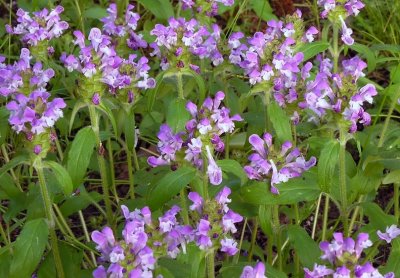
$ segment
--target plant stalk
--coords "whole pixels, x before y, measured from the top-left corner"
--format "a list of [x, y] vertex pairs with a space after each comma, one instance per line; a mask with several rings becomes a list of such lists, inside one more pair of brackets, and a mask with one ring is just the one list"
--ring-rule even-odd
[[41, 163], [40, 161], [39, 164], [35, 167], [39, 180], [40, 189], [44, 204], [45, 212], [48, 223], [50, 238], [50, 243], [52, 251], [54, 258], [55, 267], [57, 272], [57, 277], [64, 278], [64, 272], [60, 255], [58, 247], [57, 236], [55, 230], [55, 224], [53, 212], [52, 207], [52, 203], [47, 187], [43, 170]]
[[207, 268], [207, 277], [210, 278], [215, 278], [215, 261], [214, 263], [215, 257], [214, 250], [210, 250], [212, 251], [208, 253], [206, 258]]
[[343, 226], [344, 233], [347, 238], [349, 234], [348, 228], [347, 209], [347, 195], [346, 172], [346, 133], [342, 128], [340, 131], [340, 135], [339, 164], [339, 187], [340, 191], [341, 209], [341, 215]]
[[108, 224], [113, 226], [113, 216], [111, 201], [110, 202], [109, 184], [107, 174], [106, 162], [103, 155], [102, 144], [100, 137], [99, 126], [99, 121], [98, 123], [99, 118], [98, 114], [94, 106], [91, 104], [88, 106], [89, 110], [91, 123], [96, 139], [97, 158], [99, 166], [100, 174], [102, 181], [102, 185], [103, 189], [104, 199], [106, 210], [106, 216]]

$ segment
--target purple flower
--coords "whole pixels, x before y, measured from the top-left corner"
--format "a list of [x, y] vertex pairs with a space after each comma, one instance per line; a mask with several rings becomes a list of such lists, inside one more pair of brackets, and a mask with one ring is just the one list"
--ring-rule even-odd
[[58, 6], [49, 12], [46, 8], [38, 12], [33, 12], [32, 16], [27, 12], [22, 9], [18, 9], [17, 14], [16, 12], [18, 24], [14, 28], [6, 24], [6, 29], [8, 33], [12, 34], [21, 35], [21, 40], [25, 43], [32, 46], [36, 46], [39, 42], [49, 40], [60, 37], [64, 31], [68, 29], [69, 26], [67, 22], [61, 20], [60, 15], [64, 10], [63, 6]]
[[380, 232], [382, 231], [378, 230], [377, 235], [378, 235], [380, 239], [384, 240], [388, 243], [390, 243], [393, 239], [397, 238], [400, 234], [400, 228], [396, 228], [398, 227], [395, 225], [391, 225], [390, 227], [386, 227], [386, 231], [384, 232]]
[[214, 185], [219, 185], [222, 181], [222, 171], [220, 167], [218, 166], [217, 165], [213, 157], [212, 156], [210, 149], [210, 148], [207, 144], [206, 148], [208, 160], [207, 173], [208, 174], [210, 183]]
[[353, 33], [352, 29], [348, 28], [345, 23], [342, 17], [340, 16], [339, 15], [342, 26], [342, 34], [341, 38], [343, 42], [347, 45], [352, 45], [354, 44], [354, 40], [351, 36], [352, 32]]
[[61, 109], [67, 107], [62, 98], [57, 98], [52, 101], [48, 101], [50, 94], [43, 90], [41, 91], [33, 91], [28, 97], [22, 94], [15, 95], [15, 100], [9, 102], [6, 106], [10, 113], [9, 122], [14, 130], [18, 133], [22, 131], [26, 133], [40, 134], [53, 127], [56, 121], [64, 115]]
[[254, 268], [250, 266], [245, 266], [241, 275], [240, 278], [266, 278], [265, 273], [265, 266], [262, 262], [258, 262], [254, 267]]
[[161, 154], [160, 158], [152, 156], [148, 158], [148, 164], [154, 167], [161, 165], [169, 164], [170, 162], [175, 160], [175, 153], [182, 148], [183, 141], [181, 138], [181, 134], [173, 134], [171, 128], [167, 124], [163, 124], [160, 128], [158, 135], [159, 141], [157, 145], [158, 149]]
[[[306, 161], [301, 155], [300, 151], [296, 148], [292, 149], [292, 145], [291, 142], [285, 142], [281, 147], [280, 153], [270, 153], [270, 149], [272, 146], [272, 137], [269, 133], [265, 133], [262, 140], [258, 135], [254, 134], [249, 137], [249, 141], [253, 148], [252, 149], [256, 152], [249, 155], [250, 165], [243, 167], [249, 179], [262, 180], [269, 178], [271, 182], [271, 192], [275, 194], [279, 193], [275, 185], [287, 181], [292, 178], [299, 177], [303, 172], [308, 170], [316, 164], [316, 160], [315, 157], [311, 157], [309, 161]], [[277, 164], [274, 160], [279, 161], [280, 165], [280, 169], [277, 168]]]
[[205, 26], [201, 25], [194, 19], [187, 21], [183, 18], [170, 18], [168, 27], [161, 24], [156, 24], [150, 34], [156, 36], [155, 43], [149, 45], [155, 50], [152, 54], [162, 58], [162, 69], [165, 70], [172, 64], [190, 68], [194, 66], [190, 60], [190, 56], [196, 56], [201, 59], [209, 58], [216, 67], [223, 62], [223, 57], [218, 48], [221, 31], [217, 24], [212, 25], [210, 30]]
[[35, 145], [34, 148], [33, 152], [37, 155], [39, 155], [41, 153], [42, 149], [41, 145]]
[[308, 268], [304, 268], [305, 274], [305, 278], [320, 278], [325, 277], [334, 273], [334, 271], [330, 269], [323, 265], [320, 265], [314, 264], [314, 268], [311, 272]]
[[239, 251], [237, 247], [237, 242], [234, 240], [229, 238], [225, 238], [220, 241], [221, 245], [221, 251], [228, 254], [229, 256], [233, 256], [234, 255]]
[[190, 210], [194, 211], [195, 210], [199, 213], [203, 212], [202, 211], [203, 202], [203, 198], [196, 192], [190, 192], [188, 195], [189, 200], [190, 200], [194, 203], [190, 206]]

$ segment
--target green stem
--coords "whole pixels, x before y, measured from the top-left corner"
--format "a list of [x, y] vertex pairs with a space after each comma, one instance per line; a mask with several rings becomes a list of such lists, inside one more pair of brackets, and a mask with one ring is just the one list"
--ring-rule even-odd
[[189, 219], [188, 208], [186, 198], [186, 190], [184, 189], [183, 188], [180, 192], [180, 197], [182, 212], [184, 223], [185, 225], [189, 225], [190, 224]]
[[46, 217], [48, 221], [49, 232], [50, 236], [50, 241], [52, 252], [54, 257], [54, 261], [57, 273], [57, 277], [62, 278], [64, 277], [64, 272], [61, 259], [59, 252], [56, 232], [55, 231], [55, 224], [53, 212], [52, 207], [52, 203], [47, 187], [43, 170], [41, 163], [40, 161], [39, 164], [35, 167], [38, 176], [41, 193], [43, 199]]
[[322, 239], [320, 240], [324, 241], [326, 238], [327, 225], [328, 219], [328, 215], [329, 209], [330, 199], [328, 195], [325, 195], [325, 200], [324, 207], [323, 218], [322, 235]]
[[[91, 241], [86, 224], [83, 214], [81, 210], [80, 209], [78, 213], [79, 215], [79, 216], [83, 229], [86, 241], [86, 242], [90, 243]], [[97, 265], [95, 256], [93, 252], [92, 251], [90, 252], [92, 261], [95, 266]]]
[[274, 215], [273, 216], [274, 224], [274, 228], [277, 240], [276, 246], [277, 248], [278, 266], [278, 268], [281, 272], [282, 270], [282, 262], [281, 241], [280, 225], [279, 210], [279, 205], [274, 205], [273, 207], [273, 211]]
[[394, 97], [394, 99], [391, 103], [391, 105], [387, 114], [387, 116], [385, 119], [384, 125], [380, 134], [380, 137], [378, 143], [378, 148], [382, 147], [384, 143], [384, 139], [390, 122], [391, 117], [393, 113], [394, 109], [397, 104], [397, 99], [399, 99], [400, 95], [400, 85]]
[[316, 209], [314, 215], [314, 219], [312, 232], [311, 237], [313, 240], [315, 237], [316, 229], [318, 218], [320, 206], [322, 197], [322, 192], [319, 196], [317, 203]]
[[60, 161], [63, 161], [64, 159], [64, 157], [62, 149], [59, 141], [58, 136], [55, 136], [55, 142], [57, 151], [59, 155]]
[[268, 115], [268, 106], [270, 103], [270, 91], [266, 91], [264, 97], [265, 113], [265, 132], [270, 132], [271, 126], [270, 128], [270, 123]]
[[184, 99], [185, 99], [184, 95], [183, 82], [182, 74], [179, 70], [179, 73], [178, 71], [176, 75], [177, 81], [177, 85], [179, 98]]
[[235, 256], [233, 260], [233, 263], [236, 264], [238, 263], [240, 255], [240, 252], [242, 245], [244, 237], [244, 235], [247, 223], [247, 217], [246, 219], [245, 217], [243, 226], [242, 230], [239, 244], [238, 249], [239, 251]]
[[96, 140], [97, 152], [97, 158], [99, 166], [100, 174], [102, 181], [102, 185], [103, 189], [104, 199], [106, 210], [106, 215], [107, 221], [109, 225], [113, 225], [113, 215], [109, 191], [109, 184], [107, 174], [106, 162], [103, 155], [102, 150], [102, 143], [100, 138], [99, 125], [99, 121], [98, 123], [99, 118], [98, 114], [94, 106], [91, 104], [88, 106], [92, 128], [94, 132]]
[[0, 221], [0, 233], [4, 240], [4, 243], [6, 246], [10, 244], [10, 241], [9, 243], [8, 238], [4, 230], [2, 223]]
[[138, 160], [137, 153], [135, 148], [133, 148], [132, 153], [133, 160], [134, 162], [135, 169], [137, 172], [140, 168]]
[[109, 160], [109, 164], [111, 179], [111, 189], [113, 193], [117, 204], [119, 203], [119, 199], [116, 186], [115, 177], [115, 171], [113, 154], [111, 142], [111, 138], [108, 138], [107, 141], [107, 147]]
[[333, 72], [336, 73], [337, 73], [338, 67], [338, 62], [340, 53], [338, 49], [338, 43], [339, 29], [335, 22], [334, 24], [333, 22]]
[[346, 133], [342, 128], [340, 131], [340, 137], [339, 142], [340, 140], [339, 159], [339, 185], [341, 205], [341, 216], [343, 224], [343, 228], [345, 236], [347, 237], [349, 233], [348, 229], [347, 208], [347, 196], [346, 173]]
[[207, 267], [207, 277], [210, 278], [215, 278], [215, 266], [214, 259], [215, 261], [214, 254], [214, 250], [211, 250], [207, 255], [206, 259]]
[[127, 160], [128, 168], [129, 186], [129, 193], [130, 197], [132, 200], [135, 199], [134, 179], [132, 161], [132, 156], [131, 152], [127, 149], [126, 148]]
[[[360, 210], [360, 206], [358, 205], [357, 205], [353, 213], [351, 220], [350, 219], [349, 230], [350, 234], [353, 229], [356, 219]], [[361, 195], [358, 200], [358, 203], [361, 203], [363, 201], [364, 197], [365, 196]]]
[[248, 256], [248, 261], [251, 262], [252, 260], [253, 255], [255, 247], [256, 239], [257, 239], [258, 225], [258, 219], [259, 218], [255, 217], [253, 223], [254, 226], [253, 227], [252, 233], [251, 242], [250, 248]]

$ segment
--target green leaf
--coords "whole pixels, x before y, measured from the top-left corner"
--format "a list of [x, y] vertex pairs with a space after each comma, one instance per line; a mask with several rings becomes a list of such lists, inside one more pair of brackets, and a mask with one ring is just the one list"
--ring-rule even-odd
[[386, 266], [383, 267], [381, 273], [395, 272], [394, 273], [396, 278], [400, 276], [400, 238], [395, 238], [391, 243], [391, 250]]
[[137, 1], [141, 4], [154, 15], [157, 19], [166, 20], [174, 16], [174, 13], [172, 5], [169, 0], [139, 0]]
[[68, 196], [72, 193], [73, 189], [73, 185], [71, 177], [66, 169], [61, 165], [54, 161], [48, 161], [44, 162], [44, 165], [52, 170], [57, 180], [62, 186], [63, 191], [66, 196]]
[[320, 156], [318, 160], [318, 182], [320, 187], [323, 192], [329, 193], [331, 189], [333, 183], [336, 165], [338, 161], [340, 147], [338, 141], [330, 140], [325, 145], [321, 151]]
[[283, 109], [275, 102], [273, 102], [269, 104], [267, 108], [268, 116], [270, 120], [271, 121], [275, 131], [278, 138], [281, 142], [286, 141], [290, 141], [292, 140], [292, 136], [290, 120]]
[[105, 17], [108, 15], [106, 9], [97, 5], [93, 6], [91, 6], [91, 7], [84, 11], [84, 16], [85, 18], [100, 19]]
[[198, 87], [199, 93], [199, 103], [201, 103], [204, 101], [206, 94], [207, 91], [204, 80], [203, 80], [202, 76], [198, 74], [191, 70], [187, 70], [182, 72], [184, 75], [188, 75], [194, 78]]
[[75, 189], [82, 183], [86, 173], [90, 160], [92, 154], [94, 149], [96, 140], [95, 135], [91, 127], [89, 126], [80, 130], [76, 135], [74, 140], [71, 145], [68, 155], [67, 164], [67, 169], [69, 173], [73, 183], [73, 189]]
[[222, 160], [218, 160], [217, 163], [218, 166], [221, 167], [222, 171], [225, 172], [231, 173], [241, 179], [241, 183], [243, 186], [247, 181], [248, 180], [247, 176], [244, 171], [242, 165], [241, 167], [240, 163], [234, 160], [226, 159]]
[[316, 181], [316, 174], [310, 171], [303, 174], [303, 177], [299, 178], [294, 178], [285, 183], [279, 184], [278, 187], [280, 194], [275, 195], [270, 192], [269, 184], [266, 182], [253, 182], [248, 186], [241, 188], [241, 194], [246, 202], [253, 204], [262, 205], [288, 204], [292, 204], [303, 201], [312, 201], [317, 199], [321, 191]]
[[166, 120], [168, 124], [172, 129], [174, 133], [181, 132], [179, 131], [184, 131], [186, 122], [190, 119], [190, 115], [188, 111], [186, 109], [186, 103], [187, 101], [183, 99], [177, 99], [170, 102], [167, 113]]
[[257, 15], [258, 17], [265, 21], [268, 21], [272, 19], [277, 19], [277, 18], [274, 14], [273, 10], [269, 3], [269, 1], [265, 0], [250, 0], [250, 3], [249, 1], [250, 6], [254, 11]]
[[368, 46], [357, 43], [352, 44], [354, 45], [347, 46], [350, 48], [359, 53], [361, 56], [366, 58], [367, 59], [368, 71], [369, 72], [373, 71], [376, 67], [376, 58], [375, 54]]
[[398, 183], [400, 182], [400, 170], [393, 170], [395, 171], [391, 171], [388, 175], [386, 175], [382, 182], [383, 184], [387, 184]]
[[24, 164], [29, 162], [29, 159], [27, 155], [20, 155], [15, 157], [7, 163], [2, 167], [0, 169], [0, 176], [7, 172], [8, 171], [12, 169], [21, 164]]
[[0, 200], [5, 199], [11, 199], [20, 195], [23, 194], [16, 186], [14, 181], [12, 177], [9, 174], [5, 173], [4, 174], [0, 176]]
[[1, 107], [0, 108], [0, 145], [2, 145], [5, 141], [8, 135], [10, 128], [10, 126], [8, 122], [9, 115], [9, 111], [7, 110], [5, 106]]
[[60, 209], [64, 217], [67, 217], [79, 211], [79, 210], [83, 210], [89, 206], [90, 204], [98, 202], [102, 199], [102, 195], [97, 192], [92, 192], [88, 193], [85, 191], [83, 186], [81, 187], [80, 188], [80, 195], [73, 196], [68, 199], [61, 205]]
[[[83, 257], [83, 253], [82, 250], [77, 249], [70, 246], [64, 243], [59, 242], [59, 248], [60, 256], [62, 261], [65, 277], [68, 278], [83, 277], [81, 270], [81, 265]], [[38, 271], [38, 278], [51, 278], [56, 277], [56, 271], [54, 263], [54, 257], [52, 252], [47, 254], [46, 258], [41, 265]]]
[[312, 268], [315, 262], [319, 260], [321, 253], [317, 243], [316, 243], [302, 227], [292, 225], [288, 227], [288, 235], [289, 239], [295, 250], [297, 254], [296, 254], [299, 258], [302, 265], [309, 268]]
[[132, 110], [127, 114], [125, 112], [123, 113], [127, 116], [126, 117], [123, 122], [124, 122], [124, 129], [125, 141], [129, 151], [133, 151], [135, 147], [135, 143], [137, 142], [136, 135], [136, 129], [135, 116], [132, 108]]
[[376, 203], [367, 202], [369, 203], [364, 203], [360, 205], [363, 209], [366, 216], [368, 217], [369, 221], [368, 226], [370, 226], [374, 231], [375, 232], [378, 230], [385, 230], [387, 226], [389, 226], [397, 223], [396, 219], [394, 216], [386, 214]]
[[168, 201], [179, 193], [181, 189], [182, 189], [189, 183], [193, 180], [196, 174], [196, 169], [187, 167], [182, 167], [175, 171], [169, 173], [159, 180], [156, 184], [154, 189], [151, 193], [148, 200], [148, 205], [153, 209], [157, 209], [164, 205]]
[[70, 134], [73, 127], [74, 121], [75, 123], [75, 118], [80, 109], [81, 109], [87, 106], [87, 104], [82, 101], [77, 101], [75, 104], [73, 109], [71, 113], [69, 124], [69, 132]]
[[30, 277], [40, 261], [43, 255], [46, 246], [48, 235], [48, 227], [44, 218], [37, 219], [26, 222], [23, 228], [21, 233], [18, 237], [16, 241], [13, 249], [14, 253], [13, 259], [10, 268], [10, 278]]
[[104, 113], [110, 121], [113, 128], [114, 133], [118, 136], [118, 130], [116, 121], [113, 113], [112, 112], [111, 108], [113, 108], [113, 106], [112, 102], [105, 100], [104, 100], [99, 104], [101, 105], [96, 106], [96, 108]]
[[146, 95], [148, 96], [147, 103], [147, 108], [149, 112], [153, 110], [153, 108], [158, 92], [161, 87], [166, 71], [161, 71], [156, 77], [156, 87], [148, 91]]
[[309, 43], [301, 45], [301, 46], [296, 49], [296, 52], [303, 52], [304, 56], [304, 59], [302, 60], [306, 61], [312, 58], [318, 54], [322, 52], [323, 52], [329, 48], [330, 44], [327, 42], [320, 41], [316, 41], [316, 42]]

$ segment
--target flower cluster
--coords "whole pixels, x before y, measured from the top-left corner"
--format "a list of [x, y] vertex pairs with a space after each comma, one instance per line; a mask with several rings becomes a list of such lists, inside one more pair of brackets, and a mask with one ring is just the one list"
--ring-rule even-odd
[[254, 268], [250, 266], [245, 266], [241, 275], [240, 278], [266, 278], [265, 273], [265, 266], [262, 262], [258, 262], [254, 267]]
[[354, 43], [354, 39], [351, 36], [353, 32], [350, 28], [347, 27], [344, 20], [348, 17], [353, 15], [357, 16], [359, 12], [365, 5], [359, 0], [347, 0], [343, 1], [333, 0], [318, 0], [318, 5], [324, 8], [321, 14], [321, 18], [327, 18], [335, 24], [340, 23], [342, 30], [342, 34], [341, 38], [343, 42], [347, 45], [351, 45]]
[[373, 99], [377, 92], [373, 84], [368, 84], [358, 90], [357, 83], [358, 78], [364, 76], [362, 71], [366, 67], [366, 63], [356, 56], [348, 60], [343, 60], [342, 64], [343, 70], [341, 73], [332, 73], [332, 63], [328, 58], [322, 59], [319, 55], [320, 67], [314, 79], [307, 82], [306, 91], [303, 102], [299, 103], [299, 107], [310, 109], [313, 113], [312, 120], [317, 122], [327, 114], [328, 110], [342, 115], [345, 120], [350, 122], [350, 132], [357, 132], [357, 123], [361, 123], [367, 126], [371, 121], [371, 116], [364, 110], [363, 105], [365, 102], [372, 103]]
[[51, 134], [50, 130], [54, 125], [57, 120], [63, 116], [62, 109], [67, 106], [62, 98], [56, 98], [51, 101], [49, 100], [50, 94], [46, 90], [47, 84], [54, 75], [54, 70], [50, 68], [44, 70], [41, 62], [37, 62], [31, 67], [31, 57], [29, 49], [23, 48], [21, 51], [20, 59], [12, 65], [6, 65], [4, 57], [0, 57], [0, 95], [12, 98], [6, 105], [6, 109], [10, 111], [9, 122], [13, 129], [18, 133], [23, 132], [26, 136], [27, 142], [32, 145], [33, 153], [37, 155], [48, 149], [51, 140], [54, 139], [54, 134]]
[[210, 0], [212, 1], [206, 0], [208, 1], [200, 0], [181, 0], [182, 5], [182, 9], [186, 10], [189, 9], [194, 9], [197, 15], [198, 14], [204, 14], [209, 17], [210, 17], [214, 16], [218, 14], [218, 3], [222, 4], [225, 6], [231, 6], [234, 4], [234, 0]]
[[[122, 96], [128, 102], [132, 102], [134, 97], [133, 92], [138, 88], [144, 89], [153, 88], [155, 85], [155, 80], [149, 77], [148, 72], [150, 68], [146, 57], [142, 57], [136, 62], [137, 57], [135, 54], [131, 54], [128, 59], [124, 59], [118, 56], [111, 42], [111, 38], [103, 33], [99, 28], [92, 28], [87, 39], [91, 42], [86, 47], [84, 35], [79, 31], [74, 32], [76, 39], [74, 43], [80, 47], [80, 52], [78, 58], [73, 55], [62, 54], [61, 60], [69, 71], [78, 71], [82, 73], [85, 78], [81, 85], [88, 94], [85, 97], [92, 100], [97, 105], [104, 89], [98, 84], [103, 84], [108, 86], [110, 92], [115, 95], [118, 90], [124, 89], [127, 93]], [[98, 91], [93, 93], [93, 90]]]
[[360, 233], [355, 241], [351, 238], [344, 238], [342, 233], [334, 233], [334, 239], [330, 242], [325, 241], [320, 243], [320, 248], [324, 253], [321, 258], [328, 261], [332, 266], [331, 268], [324, 265], [315, 264], [312, 271], [307, 268], [304, 269], [306, 278], [312, 278], [331, 277], [330, 274], [334, 277], [354, 277], [361, 278], [365, 277], [390, 278], [394, 277], [394, 273], [389, 273], [385, 275], [380, 274], [378, 270], [369, 262], [362, 264], [358, 264], [364, 249], [372, 246], [372, 242], [369, 239], [369, 235], [365, 233]]
[[[247, 40], [247, 44], [240, 41], [244, 38], [244, 34], [239, 32], [231, 35], [228, 41], [231, 52], [229, 58], [232, 64], [237, 65], [244, 70], [246, 74], [249, 78], [249, 82], [253, 85], [259, 83], [269, 83], [275, 92], [282, 92], [286, 89], [294, 88], [297, 82], [298, 75], [301, 71], [300, 66], [304, 56], [301, 52], [295, 53], [294, 49], [300, 44], [304, 42], [312, 42], [315, 36], [318, 32], [316, 28], [312, 27], [306, 31], [303, 37], [303, 23], [301, 19], [301, 14], [299, 11], [292, 16], [287, 18], [287, 22], [271, 20], [267, 22], [268, 28], [263, 32], [257, 32]], [[300, 76], [307, 77], [307, 71]]]
[[27, 12], [22, 9], [18, 9], [17, 14], [17, 26], [13, 27], [6, 25], [7, 32], [11, 34], [22, 35], [22, 41], [27, 44], [31, 46], [36, 46], [39, 42], [51, 40], [51, 39], [60, 37], [65, 30], [69, 27], [68, 23], [64, 21], [61, 21], [60, 15], [64, 10], [63, 6], [58, 6], [49, 12], [46, 8], [37, 12], [33, 12], [32, 16]]
[[130, 212], [126, 206], [122, 206], [122, 211], [126, 221], [125, 226], [122, 232], [123, 239], [119, 241], [116, 240], [112, 231], [109, 227], [105, 227], [102, 231], [94, 231], [92, 234], [92, 240], [97, 244], [97, 248], [101, 253], [100, 261], [104, 264], [100, 266], [92, 273], [95, 278], [110, 277], [153, 277], [152, 271], [153, 271], [158, 258], [164, 256], [175, 258], [180, 251], [180, 248], [185, 252], [186, 243], [192, 240], [192, 229], [188, 226], [183, 226], [178, 223], [176, 216], [180, 209], [179, 207], [175, 206], [158, 219], [158, 223], [152, 220], [151, 212], [148, 207]]
[[292, 120], [296, 125], [299, 121], [298, 109], [297, 105], [301, 96], [306, 79], [309, 78], [312, 65], [309, 61], [303, 65], [304, 53], [295, 51], [299, 46], [307, 42], [312, 42], [318, 31], [313, 25], [304, 33], [304, 24], [301, 18], [301, 12], [297, 11], [294, 15], [288, 17], [283, 21], [278, 21], [272, 20], [267, 22], [268, 28], [263, 32], [257, 32], [251, 37], [247, 39], [247, 43], [241, 43], [244, 36], [242, 32], [233, 33], [228, 40], [228, 45], [231, 50], [229, 58], [231, 63], [240, 67], [248, 77], [250, 84], [262, 86], [261, 90], [267, 92], [271, 92], [276, 102], [283, 107], [291, 106], [288, 110], [293, 109], [293, 113]]
[[169, 126], [165, 124], [162, 125], [158, 134], [159, 141], [157, 146], [160, 153], [159, 157], [152, 156], [148, 158], [148, 163], [153, 167], [170, 164], [172, 162], [176, 162], [180, 163], [189, 162], [199, 169], [203, 167], [204, 163], [202, 154], [205, 153], [208, 159], [207, 173], [212, 184], [217, 185], [222, 182], [222, 171], [217, 165], [212, 154], [212, 149], [221, 152], [224, 150], [224, 144], [220, 136], [226, 133], [232, 133], [235, 126], [234, 122], [243, 120], [239, 115], [230, 116], [230, 112], [228, 108], [219, 106], [226, 95], [221, 91], [216, 93], [214, 100], [209, 97], [206, 99], [200, 109], [193, 103], [189, 101], [186, 106], [193, 118], [186, 123], [186, 132], [181, 132], [174, 134]]
[[201, 59], [209, 58], [216, 67], [223, 62], [223, 57], [218, 48], [218, 44], [220, 40], [220, 28], [217, 24], [212, 25], [212, 31], [209, 31], [207, 27], [199, 24], [199, 22], [194, 19], [187, 21], [183, 18], [169, 18], [169, 25], [156, 24], [150, 35], [156, 36], [155, 42], [149, 45], [154, 49], [152, 55], [161, 58], [161, 67], [164, 71], [171, 66], [175, 66], [178, 68], [190, 68], [198, 72], [200, 68], [191, 61], [191, 56], [193, 55]]
[[283, 182], [287, 182], [289, 179], [301, 176], [303, 172], [308, 170], [316, 164], [316, 158], [311, 156], [310, 160], [306, 161], [298, 148], [293, 148], [292, 143], [289, 141], [284, 142], [281, 147], [280, 151], [274, 149], [271, 134], [265, 133], [262, 138], [255, 134], [254, 134], [249, 137], [249, 141], [255, 152], [249, 156], [250, 164], [244, 167], [245, 172], [250, 179], [261, 180], [270, 179], [271, 187], [271, 192], [274, 194], [279, 194], [279, 192], [275, 185]]
[[147, 42], [144, 40], [142, 35], [136, 34], [135, 30], [136, 30], [140, 17], [138, 13], [133, 12], [134, 6], [130, 4], [127, 6], [124, 18], [118, 18], [118, 11], [117, 6], [115, 3], [111, 3], [107, 10], [108, 16], [100, 20], [104, 23], [103, 28], [104, 33], [110, 36], [114, 36], [118, 37], [125, 38], [128, 46], [129, 47], [135, 50], [147, 47]]
[[61, 109], [66, 107], [64, 100], [60, 98], [56, 98], [51, 101], [47, 101], [50, 95], [48, 92], [38, 90], [32, 92], [28, 97], [23, 94], [17, 94], [14, 96], [15, 100], [9, 102], [6, 106], [10, 113], [9, 123], [11, 124], [13, 129], [18, 133], [22, 131], [28, 134], [40, 134], [46, 131], [46, 129], [53, 127], [56, 121], [64, 115]]
[[217, 195], [214, 200], [204, 201], [202, 197], [196, 192], [190, 192], [188, 197], [193, 203], [190, 207], [191, 210], [197, 212], [198, 222], [197, 227], [194, 231], [195, 239], [197, 245], [200, 249], [205, 250], [212, 248], [220, 248], [220, 251], [225, 253], [230, 256], [234, 255], [238, 252], [237, 243], [234, 239], [227, 236], [231, 233], [236, 233], [235, 223], [239, 223], [243, 220], [242, 216], [229, 209], [227, 204], [232, 201], [227, 197], [230, 195], [231, 191], [228, 187], [224, 187]]
[[4, 64], [5, 58], [0, 56], [0, 95], [7, 97], [8, 96], [18, 93], [23, 93], [27, 95], [31, 92], [36, 90], [41, 91], [45, 90], [47, 84], [54, 75], [54, 70], [50, 68], [44, 70], [41, 62], [36, 62], [32, 67], [31, 64], [32, 57], [29, 50], [25, 48], [21, 49], [20, 59], [12, 65], [8, 65]]

